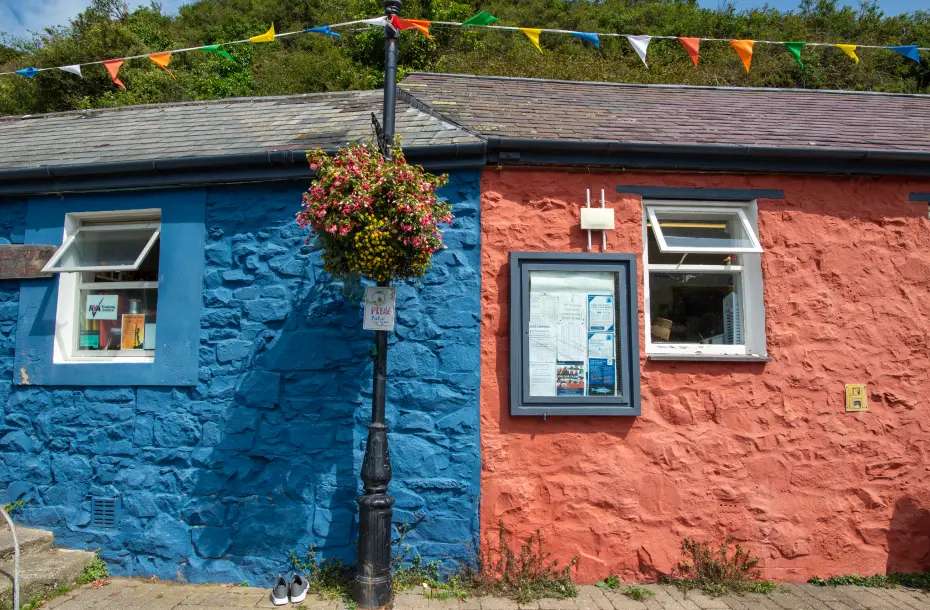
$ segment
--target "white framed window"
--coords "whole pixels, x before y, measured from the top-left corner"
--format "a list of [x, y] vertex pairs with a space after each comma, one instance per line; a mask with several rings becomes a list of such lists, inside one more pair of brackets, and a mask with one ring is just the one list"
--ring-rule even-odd
[[702, 359], [750, 359], [766, 357], [765, 320], [761, 264], [762, 248], [758, 236], [756, 203], [726, 203], [646, 200], [644, 204], [644, 289], [647, 355], [661, 358]]
[[59, 274], [59, 283], [53, 361], [57, 363], [154, 362], [159, 275], [161, 218], [159, 209], [66, 214], [62, 246], [44, 268], [43, 272]]

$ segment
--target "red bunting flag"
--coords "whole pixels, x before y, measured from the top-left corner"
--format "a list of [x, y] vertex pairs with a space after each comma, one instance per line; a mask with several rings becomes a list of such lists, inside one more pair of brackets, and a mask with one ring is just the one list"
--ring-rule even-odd
[[126, 88], [124, 84], [117, 76], [119, 69], [124, 62], [123, 58], [114, 60], [104, 61], [103, 63], [110, 75], [114, 83], [125, 90]]
[[687, 51], [692, 60], [695, 67], [698, 65], [700, 38], [690, 37], [679, 37], [678, 39]]
[[426, 20], [410, 20], [401, 18], [396, 15], [391, 15], [391, 24], [395, 29], [400, 30], [415, 29], [421, 32], [428, 38], [432, 40], [429, 29], [431, 22]]
[[747, 73], [749, 73], [753, 52], [754, 40], [730, 40], [731, 45], [737, 53], [745, 66]]

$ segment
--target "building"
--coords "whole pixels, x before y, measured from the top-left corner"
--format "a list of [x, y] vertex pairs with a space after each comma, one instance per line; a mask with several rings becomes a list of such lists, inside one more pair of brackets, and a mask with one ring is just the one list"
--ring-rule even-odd
[[[444, 190], [458, 217], [422, 288], [401, 288], [398, 330], [389, 355], [389, 410], [396, 522], [415, 525], [408, 540], [426, 559], [463, 556], [472, 539], [491, 540], [500, 520], [521, 538], [540, 527], [560, 559], [579, 557], [577, 580], [588, 583], [610, 574], [646, 579], [673, 567], [683, 537], [736, 538], [761, 558], [768, 578], [802, 581], [812, 574], [912, 571], [928, 567], [930, 490], [925, 470], [930, 269], [930, 97], [887, 94], [625, 85], [412, 74], [401, 85], [399, 126], [409, 158], [452, 176]], [[110, 323], [87, 329], [78, 274], [0, 282], [6, 385], [0, 443], [6, 499], [27, 499], [23, 521], [52, 529], [64, 544], [101, 550], [116, 572], [204, 580], [260, 579], [285, 567], [287, 552], [313, 547], [351, 562], [358, 480], [371, 374], [358, 310], [326, 276], [292, 217], [310, 177], [302, 151], [371, 136], [370, 112], [380, 113], [378, 91], [155, 106], [0, 119], [0, 226], [11, 243], [52, 244], [123, 222], [138, 233], [125, 243], [139, 264], [116, 307], [155, 320], [157, 342], [136, 361], [72, 362], [83, 341], [110, 341]], [[579, 223], [587, 191], [598, 208], [602, 189], [615, 226], [590, 238]]]

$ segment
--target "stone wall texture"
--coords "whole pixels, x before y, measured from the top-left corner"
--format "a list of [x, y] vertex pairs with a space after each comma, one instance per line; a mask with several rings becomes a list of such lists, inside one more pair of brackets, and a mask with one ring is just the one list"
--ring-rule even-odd
[[[12, 386], [12, 363], [19, 282], [0, 281], [0, 501], [26, 500], [21, 522], [53, 530], [61, 546], [101, 550], [113, 573], [199, 581], [263, 583], [288, 568], [288, 551], [304, 556], [311, 544], [321, 556], [354, 562], [360, 468], [370, 415], [371, 364], [368, 356], [371, 333], [361, 328], [361, 306], [345, 297], [342, 285], [323, 272], [319, 253], [305, 244], [306, 235], [294, 222], [304, 184], [274, 184], [216, 187], [208, 189], [203, 308], [200, 316], [199, 385], [191, 388], [69, 388]], [[398, 321], [388, 355], [388, 406], [396, 524], [409, 523], [411, 552], [431, 560], [464, 555], [477, 532], [480, 456], [478, 432], [479, 348], [479, 172], [455, 173], [442, 192], [452, 202], [456, 220], [421, 287], [401, 286], [398, 291]], [[0, 238], [22, 242], [26, 202], [0, 202]], [[90, 526], [90, 497], [118, 497], [118, 527], [108, 529]]]
[[[482, 182], [482, 531], [492, 537], [501, 519], [521, 539], [539, 527], [559, 560], [579, 557], [577, 578], [588, 583], [612, 573], [627, 578], [649, 578], [673, 568], [684, 536], [719, 542], [731, 535], [760, 557], [767, 577], [791, 581], [842, 573], [866, 574], [930, 569], [930, 475], [926, 466], [930, 442], [930, 225], [926, 203], [908, 202], [909, 192], [930, 190], [928, 182], [870, 178], [638, 174], [505, 170], [485, 172]], [[643, 416], [635, 418], [551, 417], [547, 419], [509, 416], [509, 251], [583, 251], [588, 239], [579, 227], [579, 208], [588, 189], [606, 189], [609, 207], [616, 209], [617, 229], [608, 233], [609, 251], [642, 254], [642, 198], [616, 193], [616, 185], [782, 189], [784, 200], [759, 200], [769, 364], [641, 361]], [[844, 412], [844, 383], [868, 383], [870, 412]], [[640, 326], [642, 330], [642, 268], [640, 262]]]

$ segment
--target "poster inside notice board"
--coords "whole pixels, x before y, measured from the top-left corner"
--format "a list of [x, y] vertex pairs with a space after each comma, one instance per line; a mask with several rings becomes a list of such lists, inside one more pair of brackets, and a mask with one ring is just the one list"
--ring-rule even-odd
[[618, 385], [617, 375], [615, 323], [616, 317], [615, 272], [530, 271], [529, 358], [530, 395], [536, 397], [616, 396]]

